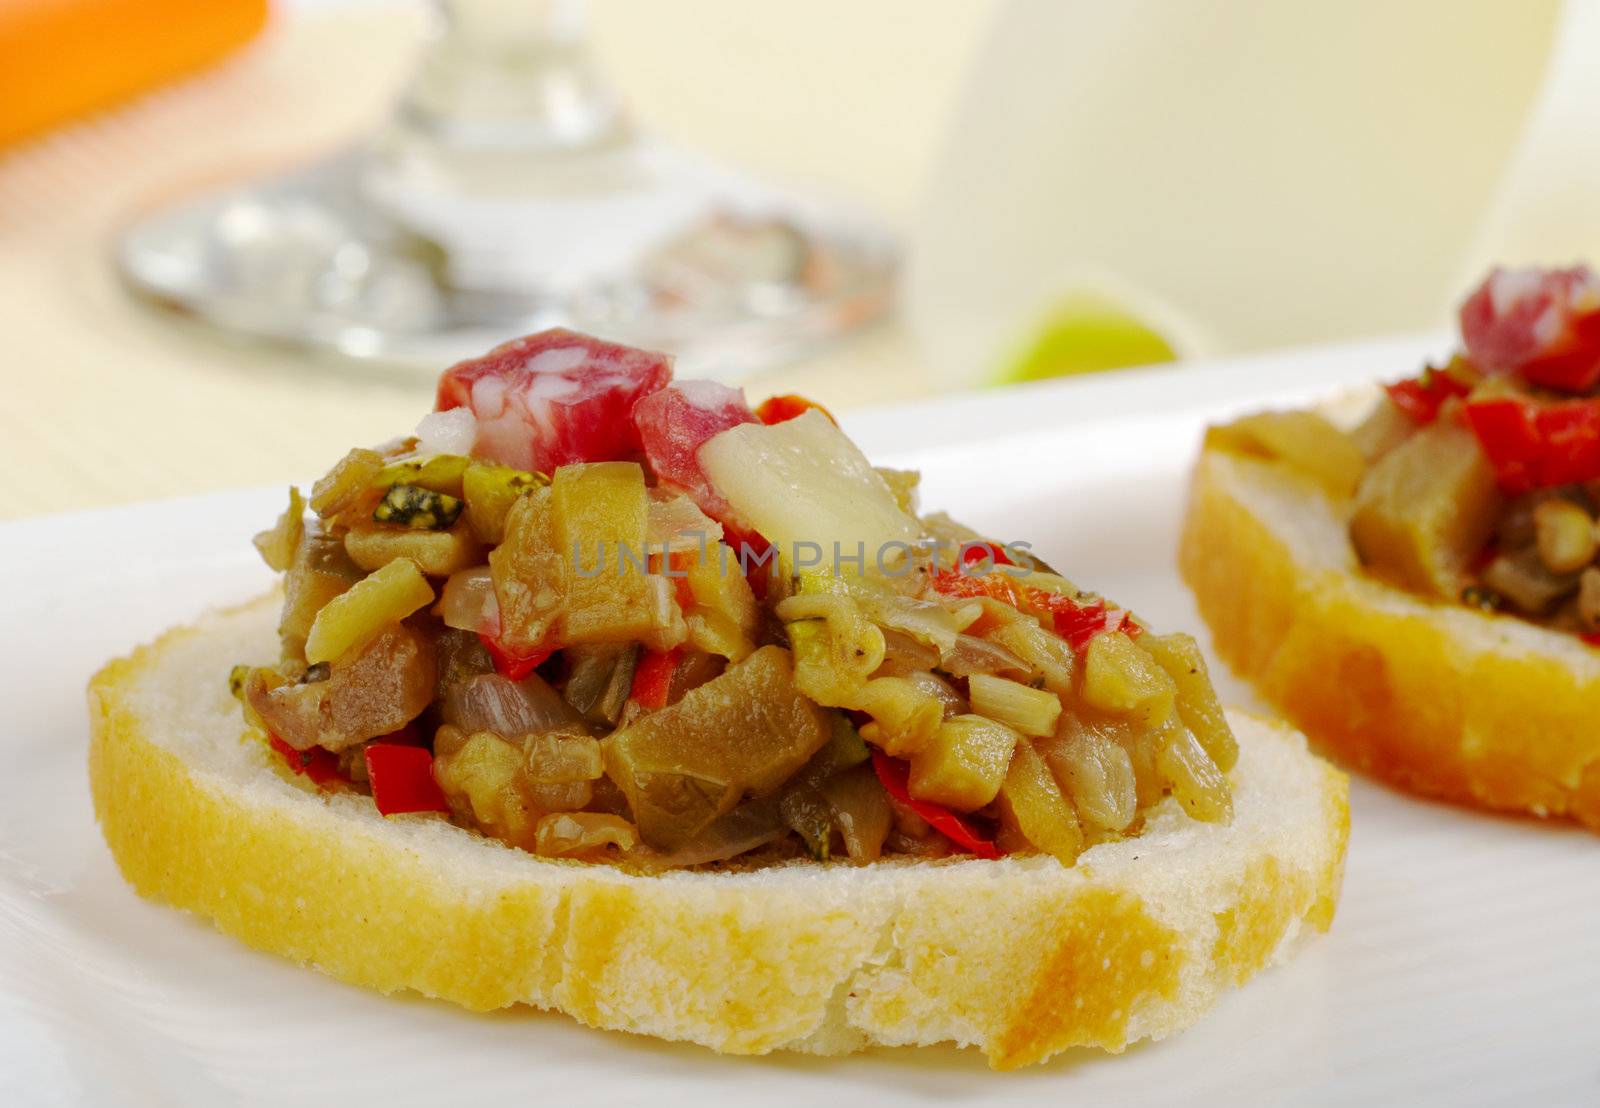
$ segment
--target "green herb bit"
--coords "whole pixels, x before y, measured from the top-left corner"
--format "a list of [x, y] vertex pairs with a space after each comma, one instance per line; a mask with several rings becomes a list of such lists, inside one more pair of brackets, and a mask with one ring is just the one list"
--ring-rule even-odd
[[416, 529], [437, 530], [447, 529], [455, 523], [463, 509], [463, 502], [458, 498], [415, 485], [398, 484], [389, 488], [373, 513], [374, 520], [383, 523], [398, 524]]

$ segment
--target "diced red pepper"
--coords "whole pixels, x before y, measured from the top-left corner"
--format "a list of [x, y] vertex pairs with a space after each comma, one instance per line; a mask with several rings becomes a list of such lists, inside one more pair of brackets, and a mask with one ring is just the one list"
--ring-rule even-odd
[[497, 673], [511, 681], [520, 681], [524, 679], [548, 659], [554, 652], [554, 648], [536, 648], [530, 651], [517, 651], [503, 645], [495, 635], [480, 630], [478, 637], [490, 654]]
[[790, 394], [771, 397], [761, 403], [755, 410], [756, 417], [764, 424], [771, 425], [788, 421], [803, 415], [808, 410], [818, 410], [831, 421], [837, 424], [837, 420], [823, 406], [801, 396]]
[[987, 838], [966, 818], [940, 805], [914, 798], [908, 793], [909, 765], [874, 748], [872, 752], [873, 766], [879, 780], [892, 798], [908, 806], [930, 825], [962, 849], [980, 857], [991, 859], [998, 858], [1001, 854], [994, 842]]
[[1466, 396], [1470, 389], [1449, 374], [1430, 368], [1421, 377], [1401, 381], [1383, 386], [1391, 399], [1413, 422], [1422, 425], [1431, 423], [1436, 419], [1441, 408], [1449, 398]]
[[1600, 400], [1576, 400], [1542, 403], [1511, 397], [1498, 397], [1471, 402], [1466, 409], [1467, 419], [1504, 490], [1514, 495], [1541, 488], [1600, 479]]
[[336, 780], [341, 781], [345, 780], [339, 769], [338, 757], [322, 747], [313, 747], [306, 751], [299, 751], [277, 736], [269, 734], [269, 746], [281, 755], [294, 773], [308, 777], [314, 784], [323, 787]]
[[374, 800], [379, 811], [384, 815], [413, 812], [448, 812], [449, 808], [443, 793], [432, 774], [433, 756], [427, 747], [375, 742], [364, 747], [364, 756]]
[[681, 649], [675, 648], [667, 651], [647, 651], [640, 660], [636, 668], [630, 698], [645, 709], [656, 710], [666, 706], [669, 697], [671, 682], [681, 657]]
[[1000, 545], [982, 540], [964, 543], [960, 548], [960, 560], [963, 565], [969, 567], [986, 561], [993, 566], [1008, 565], [1015, 565]]
[[1029, 606], [1050, 613], [1055, 631], [1078, 653], [1082, 653], [1095, 635], [1105, 631], [1122, 631], [1135, 639], [1143, 630], [1126, 611], [1108, 610], [1103, 598], [1086, 605], [1063, 595], [1018, 584], [1021, 579], [1002, 573], [968, 574], [958, 570], [946, 570], [934, 574], [931, 583], [933, 588], [944, 595], [961, 598], [990, 597], [1019, 608]]
[[1580, 634], [1580, 639], [1586, 644], [1593, 646], [1600, 647], [1600, 631], [1593, 631]]

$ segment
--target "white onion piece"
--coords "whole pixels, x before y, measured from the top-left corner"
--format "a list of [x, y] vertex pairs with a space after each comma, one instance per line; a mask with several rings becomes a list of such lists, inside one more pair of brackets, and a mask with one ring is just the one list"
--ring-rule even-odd
[[650, 854], [648, 862], [665, 867], [684, 867], [729, 859], [772, 842], [788, 830], [775, 800], [766, 799], [747, 802], [714, 821], [688, 842], [671, 852]]
[[954, 687], [934, 673], [925, 670], [908, 674], [906, 678], [920, 690], [939, 700], [944, 707], [944, 718], [966, 713], [970, 710], [967, 701]]
[[512, 740], [577, 722], [579, 714], [535, 672], [517, 683], [495, 673], [470, 677], [451, 686], [444, 699], [442, 713], [444, 721], [467, 732], [488, 731]]
[[1034, 671], [1032, 667], [1011, 650], [992, 642], [969, 635], [957, 635], [954, 647], [944, 659], [941, 668], [955, 676], [962, 677], [977, 673], [989, 674], [1002, 673], [1014, 673], [1031, 676]]
[[435, 611], [447, 626], [460, 630], [475, 632], [498, 626], [498, 606], [493, 587], [491, 572], [488, 566], [479, 566], [459, 571], [448, 578]]
[[418, 453], [425, 455], [431, 454], [470, 455], [476, 438], [477, 424], [471, 408], [461, 407], [446, 411], [429, 413], [420, 420], [416, 428]]

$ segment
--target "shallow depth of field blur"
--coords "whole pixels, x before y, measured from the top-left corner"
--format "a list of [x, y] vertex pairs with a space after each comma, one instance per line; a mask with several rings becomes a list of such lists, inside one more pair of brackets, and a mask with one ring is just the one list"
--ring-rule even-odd
[[[760, 332], [719, 368], [752, 397], [799, 392], [835, 410], [1176, 360], [1196, 363], [1234, 353], [1444, 329], [1459, 298], [1492, 262], [1561, 264], [1600, 255], [1600, 2], [1453, 0], [1171, 3], [1155, 0], [889, 0], [756, 6], [731, 0], [537, 0], [17, 0], [0, 6], [0, 301], [6, 341], [0, 461], [27, 477], [0, 504], [0, 519], [286, 481], [321, 471], [350, 445], [406, 432], [431, 404], [430, 366], [400, 366], [354, 340], [274, 342], [140, 290], [114, 262], [131, 227], [194, 197], [391, 144], [403, 112], [433, 96], [480, 112], [467, 123], [502, 126], [468, 101], [485, 93], [473, 60], [493, 54], [497, 27], [539, 19], [618, 105], [628, 133], [859, 218], [897, 258], [887, 298], [852, 300], [802, 343]], [[463, 217], [531, 272], [558, 245], [501, 222], [524, 186], [492, 158], [472, 169], [497, 197]], [[446, 67], [421, 61], [446, 18], [476, 21], [482, 41]], [[598, 236], [558, 246], [575, 258], [617, 247]], [[340, 276], [294, 273], [251, 280], [326, 281]], [[535, 60], [499, 58], [507, 73]], [[551, 85], [550, 103], [577, 93]]]

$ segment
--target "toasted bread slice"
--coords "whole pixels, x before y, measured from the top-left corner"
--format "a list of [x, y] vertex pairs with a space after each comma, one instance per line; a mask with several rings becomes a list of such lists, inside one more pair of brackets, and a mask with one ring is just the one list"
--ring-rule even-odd
[[1280, 462], [1245, 457], [1208, 445], [1197, 462], [1181, 544], [1180, 566], [1213, 633], [1217, 652], [1320, 746], [1349, 765], [1420, 793], [1495, 809], [1574, 818], [1600, 831], [1600, 654], [1574, 636], [1506, 616], [1428, 600], [1373, 579], [1361, 570], [1347, 532], [1348, 506]]
[[1163, 1036], [1190, 1024], [1225, 990], [1289, 954], [1302, 936], [1329, 926], [1340, 885], [1348, 826], [1347, 781], [1282, 725], [1235, 716], [1243, 754], [1233, 776], [1236, 816], [1229, 827], [1191, 821], [1169, 799], [1138, 838], [1092, 848], [1070, 869], [1049, 857], [843, 864], [793, 863], [736, 873], [682, 872], [640, 877], [607, 866], [542, 860], [430, 817], [381, 817], [365, 796], [319, 794], [285, 773], [261, 743], [246, 740], [237, 704], [225, 688], [229, 663], [273, 654], [275, 604], [267, 599], [184, 628], [108, 666], [92, 681], [90, 767], [95, 808], [113, 855], [137, 891], [198, 913], [244, 941], [384, 992], [405, 988], [481, 1010], [522, 1003], [563, 1011], [589, 1025], [699, 1043], [727, 1053], [756, 1054], [783, 1048], [835, 1055], [875, 1044], [975, 1043], [998, 1068], [1035, 1062], [1077, 1044], [1117, 1051], [1138, 1039]]

